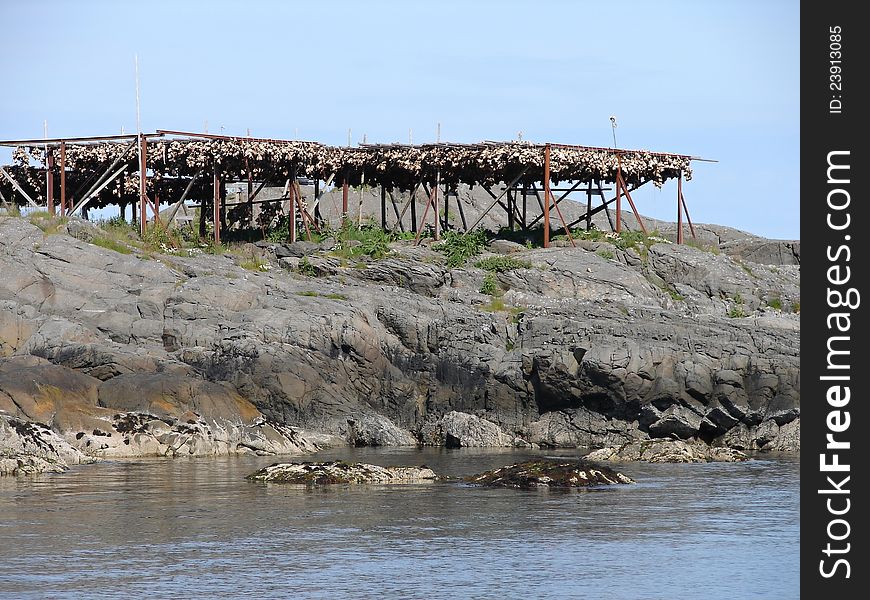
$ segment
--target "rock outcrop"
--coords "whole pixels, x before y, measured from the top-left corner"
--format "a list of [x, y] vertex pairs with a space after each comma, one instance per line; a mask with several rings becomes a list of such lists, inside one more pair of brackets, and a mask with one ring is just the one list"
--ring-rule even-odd
[[[697, 439], [742, 449], [795, 449], [799, 421], [799, 265], [769, 265], [664, 242], [625, 250], [605, 242], [583, 242], [576, 248], [528, 249], [501, 243], [492, 249], [522, 261], [522, 267], [496, 271], [494, 295], [480, 293], [487, 272], [472, 265], [449, 269], [442, 254], [425, 244], [395, 243], [387, 259], [348, 261], [330, 254], [329, 244], [300, 244], [279, 250], [276, 245], [249, 246], [272, 270], [248, 270], [240, 256], [120, 253], [84, 241], [95, 237], [88, 226], [65, 228], [83, 239], [61, 233], [48, 235], [22, 218], [0, 219], [0, 412], [48, 425], [76, 447], [96, 455], [148, 452], [166, 453], [283, 452], [311, 449], [299, 429], [327, 433], [350, 444], [447, 443], [465, 445], [613, 446], [653, 438]], [[127, 414], [136, 416], [138, 437], [116, 429]]]
[[608, 447], [595, 450], [585, 456], [587, 460], [616, 462], [639, 461], [657, 463], [729, 462], [744, 461], [750, 459], [746, 454], [734, 448], [710, 446], [702, 442], [688, 442], [680, 440], [665, 440], [657, 439], [624, 444], [618, 447]]
[[44, 425], [0, 414], [0, 475], [23, 475], [50, 472], [64, 472], [72, 465], [94, 462], [93, 459], [85, 455], [69, 444], [54, 432]]
[[339, 461], [318, 463], [310, 462], [277, 463], [263, 468], [248, 476], [250, 480], [266, 482], [312, 485], [343, 484], [395, 484], [422, 483], [434, 481], [438, 476], [428, 467], [384, 467], [363, 463], [350, 463]]
[[575, 488], [605, 485], [635, 483], [631, 478], [606, 466], [598, 465], [583, 459], [577, 460], [541, 459], [528, 461], [492, 470], [465, 478], [467, 482], [479, 485], [495, 487], [530, 488]]

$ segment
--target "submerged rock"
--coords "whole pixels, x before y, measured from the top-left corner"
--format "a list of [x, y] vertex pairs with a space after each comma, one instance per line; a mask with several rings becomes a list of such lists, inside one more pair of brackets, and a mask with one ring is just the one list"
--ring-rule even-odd
[[270, 482], [312, 485], [362, 483], [386, 484], [409, 483], [417, 483], [436, 480], [437, 475], [426, 466], [414, 467], [384, 467], [363, 463], [348, 463], [340, 460], [332, 462], [307, 462], [277, 463], [259, 470], [247, 477], [252, 480]]
[[744, 461], [750, 459], [747, 455], [733, 448], [713, 447], [698, 441], [689, 442], [680, 440], [650, 440], [627, 443], [621, 446], [603, 448], [589, 453], [585, 458], [593, 460], [617, 462], [638, 461], [657, 463], [729, 462]]
[[602, 485], [635, 483], [631, 478], [608, 467], [595, 464], [585, 460], [564, 460], [543, 459], [529, 461], [504, 467], [468, 477], [464, 480], [470, 483], [489, 486], [521, 488], [544, 487], [569, 488]]

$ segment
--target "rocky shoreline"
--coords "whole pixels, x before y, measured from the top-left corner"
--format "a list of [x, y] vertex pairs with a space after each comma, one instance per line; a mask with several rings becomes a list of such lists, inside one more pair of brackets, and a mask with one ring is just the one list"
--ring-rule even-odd
[[23, 218], [0, 217], [0, 460], [6, 473], [41, 469], [22, 457], [41, 445], [14, 432], [18, 423], [38, 423], [69, 446], [43, 457], [47, 470], [93, 458], [151, 455], [300, 454], [333, 445], [436, 445], [452, 447], [620, 447], [664, 438], [740, 451], [799, 451], [799, 244], [741, 237], [732, 230], [698, 227], [719, 236], [706, 250], [663, 242], [622, 247], [606, 241], [580, 241], [577, 248], [530, 249], [507, 240], [495, 240], [478, 256], [455, 268], [429, 243], [394, 242], [386, 256], [348, 259], [335, 250], [336, 241], [250, 244], [220, 255], [109, 249], [99, 244], [100, 229], [75, 219], [45, 230]]

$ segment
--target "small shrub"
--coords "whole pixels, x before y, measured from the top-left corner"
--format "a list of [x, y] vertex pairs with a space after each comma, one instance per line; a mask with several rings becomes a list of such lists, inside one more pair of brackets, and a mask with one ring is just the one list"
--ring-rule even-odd
[[310, 277], [316, 277], [318, 274], [317, 269], [310, 262], [307, 257], [303, 257], [299, 263], [297, 269], [300, 274]]
[[792, 308], [792, 312], [796, 313], [800, 313], [800, 303], [799, 301], [795, 301], [794, 303], [793, 301], [791, 308]]
[[494, 274], [490, 272], [485, 275], [483, 282], [480, 289], [480, 293], [485, 294], [492, 296], [496, 295], [500, 290], [497, 280]]
[[780, 298], [774, 298], [768, 301], [768, 306], [773, 309], [781, 311], [783, 308], [782, 302]]
[[744, 304], [744, 300], [739, 292], [737, 292], [734, 297], [733, 300], [735, 304], [740, 305]]
[[728, 311], [727, 316], [730, 318], [742, 318], [747, 316], [742, 306], [737, 305], [734, 306]]
[[451, 268], [455, 268], [463, 266], [468, 259], [479, 254], [484, 250], [486, 243], [486, 234], [481, 230], [468, 233], [462, 233], [454, 231], [449, 231], [445, 233], [443, 242], [434, 248], [447, 256], [447, 265]]
[[498, 273], [510, 271], [516, 269], [528, 269], [532, 267], [530, 262], [507, 256], [496, 256], [477, 261], [474, 266], [485, 270]]
[[491, 312], [501, 312], [506, 310], [506, 306], [503, 299], [500, 297], [492, 297], [491, 301], [487, 304], [482, 307], [484, 311]]

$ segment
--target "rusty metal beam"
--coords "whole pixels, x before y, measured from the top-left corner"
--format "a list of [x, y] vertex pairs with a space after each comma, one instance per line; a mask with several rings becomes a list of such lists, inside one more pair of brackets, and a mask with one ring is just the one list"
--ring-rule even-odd
[[624, 194], [629, 203], [635, 217], [641, 229], [645, 235], [648, 235], [645, 225], [634, 203], [628, 190], [625, 182], [620, 173], [618, 176], [620, 178]]
[[680, 188], [680, 200], [682, 204], [683, 208], [685, 212], [687, 221], [690, 227], [690, 231], [692, 235], [693, 239], [696, 239], [695, 231], [693, 226], [685, 200], [682, 194], [682, 190]]
[[[60, 138], [40, 139], [4, 140], [0, 142], [0, 146], [36, 145], [40, 146], [82, 142], [98, 142], [103, 141], [138, 140], [139, 134], [128, 134], [126, 135], [95, 136]], [[141, 134], [147, 137], [162, 137], [162, 134], [156, 133], [154, 134]]]

